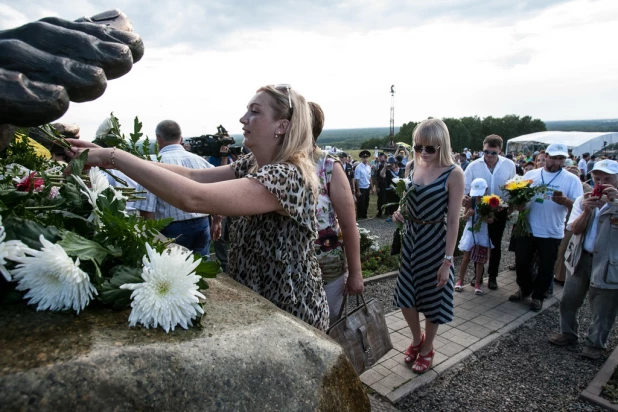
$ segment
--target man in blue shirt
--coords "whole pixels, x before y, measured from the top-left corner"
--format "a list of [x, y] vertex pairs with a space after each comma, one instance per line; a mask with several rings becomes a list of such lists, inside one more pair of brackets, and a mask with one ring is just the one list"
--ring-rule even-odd
[[[211, 237], [208, 215], [199, 213], [188, 213], [174, 207], [148, 192], [145, 199], [135, 202], [135, 207], [145, 219], [156, 219], [171, 218], [175, 220], [160, 232], [168, 238], [175, 238], [176, 243], [204, 256], [209, 257]], [[194, 169], [213, 168], [211, 164], [201, 157], [185, 150], [181, 143], [182, 139], [180, 126], [173, 120], [164, 120], [157, 125], [156, 132], [157, 143], [160, 149], [159, 154], [162, 163], [178, 165]], [[213, 226], [219, 226], [221, 217], [216, 215], [213, 219]]]

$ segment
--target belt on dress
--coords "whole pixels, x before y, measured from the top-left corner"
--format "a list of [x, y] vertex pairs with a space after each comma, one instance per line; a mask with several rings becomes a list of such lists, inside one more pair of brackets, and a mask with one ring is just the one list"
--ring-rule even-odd
[[425, 224], [423, 225], [431, 224], [435, 224], [444, 223], [444, 219], [439, 220], [435, 221], [429, 221], [421, 220], [411, 217], [409, 219], [414, 222], [420, 224]]

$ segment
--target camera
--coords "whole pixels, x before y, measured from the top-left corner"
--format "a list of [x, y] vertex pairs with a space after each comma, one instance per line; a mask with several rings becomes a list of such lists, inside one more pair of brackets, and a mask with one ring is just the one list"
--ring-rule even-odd
[[[230, 137], [226, 129], [221, 124], [217, 128], [217, 134], [212, 134], [204, 135], [197, 137], [193, 137], [185, 139], [185, 142], [190, 144], [191, 148], [191, 152], [204, 157], [212, 156], [215, 157], [221, 157], [220, 149], [224, 146], [228, 146], [235, 143], [234, 139]], [[238, 151], [240, 151], [241, 147], [238, 147]], [[232, 150], [229, 151], [233, 153]]]

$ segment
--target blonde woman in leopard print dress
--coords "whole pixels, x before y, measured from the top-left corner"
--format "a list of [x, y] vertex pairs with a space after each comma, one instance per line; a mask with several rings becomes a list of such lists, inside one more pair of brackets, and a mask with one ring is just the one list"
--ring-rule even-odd
[[279, 307], [318, 329], [327, 330], [329, 323], [329, 310], [318, 264], [313, 247], [317, 231], [315, 208], [318, 184], [314, 165], [308, 155], [313, 145], [310, 111], [305, 98], [288, 85], [260, 87], [247, 106], [247, 110], [240, 120], [243, 126], [244, 143], [252, 152], [230, 166], [199, 170], [146, 161], [117, 149], [101, 148], [88, 142], [73, 140], [72, 154], [78, 154], [84, 148], [89, 148], [88, 165], [118, 169], [163, 200], [182, 210], [235, 217], [231, 226], [228, 271], [231, 277], [268, 299]]

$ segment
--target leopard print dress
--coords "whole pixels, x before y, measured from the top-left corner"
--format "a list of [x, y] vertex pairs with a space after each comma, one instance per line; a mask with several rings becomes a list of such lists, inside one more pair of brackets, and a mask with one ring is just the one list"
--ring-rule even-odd
[[282, 309], [320, 330], [326, 331], [329, 325], [329, 310], [320, 271], [313, 247], [316, 238], [317, 228], [314, 195], [305, 185], [301, 175], [296, 167], [290, 164], [271, 164], [263, 166], [255, 173], [248, 173], [249, 166], [256, 160], [252, 154], [240, 158], [231, 165], [237, 178], [245, 178], [256, 179], [277, 197], [279, 203], [290, 216], [286, 216], [273, 212], [260, 215], [245, 216], [233, 219], [230, 229], [230, 241], [228, 271], [232, 278], [255, 291]]

